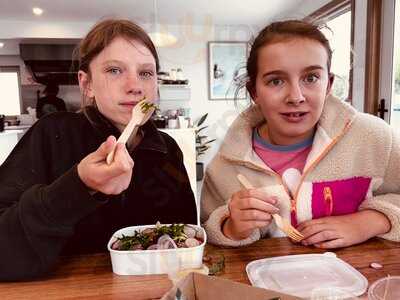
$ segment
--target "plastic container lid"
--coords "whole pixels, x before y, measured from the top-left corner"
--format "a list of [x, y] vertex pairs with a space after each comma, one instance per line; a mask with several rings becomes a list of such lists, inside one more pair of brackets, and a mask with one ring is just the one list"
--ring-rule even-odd
[[334, 288], [353, 296], [357, 296], [361, 295], [366, 291], [368, 284], [367, 279], [359, 272], [341, 259], [337, 258], [335, 253], [327, 252], [323, 254], [315, 254], [293, 255], [276, 257], [257, 260], [250, 262], [246, 267], [247, 274], [250, 281], [253, 286], [264, 288], [304, 298], [311, 298], [314, 289], [329, 288]]
[[400, 299], [400, 276], [387, 276], [376, 281], [371, 285], [368, 291], [368, 299], [375, 300], [396, 300]]

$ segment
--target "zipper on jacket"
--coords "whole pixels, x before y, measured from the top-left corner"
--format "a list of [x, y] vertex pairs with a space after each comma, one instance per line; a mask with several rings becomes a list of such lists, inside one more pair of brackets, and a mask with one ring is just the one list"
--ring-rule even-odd
[[[302, 174], [298, 185], [292, 199], [291, 214], [292, 220], [292, 225], [296, 226], [297, 224], [297, 201], [300, 188], [305, 179], [305, 178], [310, 172], [326, 155], [332, 148], [344, 135], [350, 128], [352, 123], [350, 119], [346, 124], [344, 128], [341, 133], [336, 136], [332, 141], [310, 165]], [[332, 204], [333, 206], [333, 198], [331, 198]]]

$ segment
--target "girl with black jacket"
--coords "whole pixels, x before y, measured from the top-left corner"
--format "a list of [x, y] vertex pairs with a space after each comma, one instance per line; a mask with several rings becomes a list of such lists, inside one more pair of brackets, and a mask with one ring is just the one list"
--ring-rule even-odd
[[[166, 134], [159, 132], [150, 121], [143, 126], [129, 145], [116, 144], [116, 140], [130, 119], [132, 109], [143, 97], [153, 102], [157, 97], [157, 74], [159, 63], [155, 47], [143, 29], [128, 20], [105, 20], [94, 26], [80, 44], [77, 54], [80, 63], [78, 77], [83, 99], [83, 109], [79, 113], [59, 112], [48, 115], [39, 120], [24, 136], [0, 168], [0, 280], [24, 280], [36, 278], [49, 272], [62, 254], [92, 253], [106, 250], [106, 245], [113, 232], [123, 227], [142, 224], [167, 223], [197, 223], [195, 200], [183, 162], [182, 153], [173, 139]], [[115, 146], [116, 150], [113, 162], [109, 166], [105, 160], [106, 156]]]

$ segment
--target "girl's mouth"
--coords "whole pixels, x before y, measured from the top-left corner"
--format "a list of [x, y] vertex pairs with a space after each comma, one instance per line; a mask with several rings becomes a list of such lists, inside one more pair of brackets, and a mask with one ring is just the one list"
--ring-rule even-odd
[[304, 118], [308, 113], [309, 112], [290, 112], [288, 113], [281, 113], [281, 114], [284, 118], [286, 120], [290, 122], [299, 122], [303, 120]]
[[122, 102], [124, 103], [120, 103], [120, 104], [122, 107], [131, 109], [139, 103], [137, 102]]

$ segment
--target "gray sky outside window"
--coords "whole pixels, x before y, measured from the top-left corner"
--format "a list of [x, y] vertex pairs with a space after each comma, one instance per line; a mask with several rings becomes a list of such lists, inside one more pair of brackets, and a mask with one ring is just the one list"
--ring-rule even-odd
[[333, 52], [331, 71], [336, 75], [333, 87], [333, 94], [343, 100], [347, 99], [349, 92], [349, 72], [350, 68], [351, 44], [351, 12], [349, 11], [326, 23], [330, 29], [323, 29], [322, 31], [329, 41]]
[[396, 0], [396, 5], [395, 17], [394, 46], [393, 71], [393, 85], [392, 96], [393, 94], [392, 100], [393, 99], [391, 107], [392, 110], [390, 124], [397, 128], [400, 128], [400, 19], [399, 21], [400, 15], [400, 0]]

